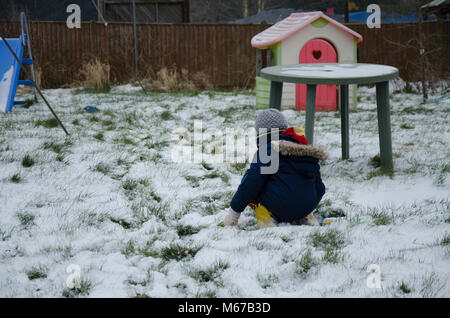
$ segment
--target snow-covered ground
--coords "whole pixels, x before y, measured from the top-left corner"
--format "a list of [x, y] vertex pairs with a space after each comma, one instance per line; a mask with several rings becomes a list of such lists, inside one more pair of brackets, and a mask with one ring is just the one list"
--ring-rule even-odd
[[[28, 109], [17, 107], [10, 114], [0, 113], [0, 297], [352, 297], [450, 297], [450, 102], [439, 94], [431, 96], [437, 102], [421, 105], [421, 95], [396, 92], [391, 93], [393, 151], [395, 170], [393, 174], [379, 169], [375, 155], [379, 153], [375, 95], [374, 89], [360, 88], [358, 109], [350, 114], [350, 160], [341, 161], [340, 118], [337, 112], [316, 113], [315, 143], [326, 148], [330, 157], [320, 166], [327, 191], [316, 214], [331, 219], [331, 225], [320, 227], [283, 225], [273, 228], [259, 229], [250, 209], [245, 211], [237, 227], [223, 227], [222, 223], [231, 199], [246, 168], [243, 163], [174, 163], [171, 156], [174, 144], [172, 133], [179, 127], [192, 131], [194, 120], [203, 120], [203, 128], [252, 128], [256, 114], [255, 97], [252, 93], [234, 93], [212, 92], [144, 95], [130, 85], [116, 88], [109, 94], [94, 94], [65, 89], [44, 91], [71, 134], [68, 138], [54, 123], [45, 105], [40, 103]], [[76, 273], [66, 271], [71, 264], [79, 265], [81, 284], [74, 290], [66, 285]], [[283, 110], [291, 125], [304, 125], [304, 112]], [[100, 111], [90, 114], [82, 109], [88, 105], [96, 105]], [[378, 274], [381, 288], [374, 288]]]

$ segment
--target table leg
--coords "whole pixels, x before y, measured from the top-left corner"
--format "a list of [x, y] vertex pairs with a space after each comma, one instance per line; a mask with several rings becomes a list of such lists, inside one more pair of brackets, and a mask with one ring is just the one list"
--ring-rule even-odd
[[389, 94], [389, 82], [385, 81], [376, 84], [377, 111], [378, 119], [380, 150], [381, 164], [382, 168], [389, 169], [393, 169], [392, 151], [391, 130], [390, 117]]
[[281, 100], [282, 96], [283, 84], [284, 83], [280, 82], [271, 81], [270, 96], [269, 107], [271, 108], [275, 108], [279, 110], [281, 109]]
[[306, 111], [305, 130], [306, 138], [308, 142], [308, 144], [313, 145], [314, 137], [314, 125], [316, 101], [316, 85], [312, 85], [308, 84], [307, 87], [307, 96]]
[[341, 121], [341, 133], [342, 155], [342, 159], [349, 159], [349, 85], [340, 85], [340, 99], [341, 103], [340, 107]]

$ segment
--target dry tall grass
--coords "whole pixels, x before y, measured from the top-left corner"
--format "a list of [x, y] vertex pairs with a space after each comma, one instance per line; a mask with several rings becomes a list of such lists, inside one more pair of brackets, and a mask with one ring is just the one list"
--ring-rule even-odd
[[79, 81], [75, 82], [75, 86], [80, 86], [97, 91], [109, 91], [111, 87], [110, 72], [110, 65], [103, 63], [97, 58], [86, 63], [84, 63], [78, 74]]
[[[35, 77], [35, 81], [39, 88], [42, 88], [41, 85], [42, 71], [40, 67], [38, 66], [36, 67], [35, 65], [34, 69]], [[17, 88], [17, 92], [26, 94], [30, 94], [33, 93], [33, 86], [27, 86], [19, 85]], [[24, 77], [24, 79], [31, 80], [31, 78]], [[29, 70], [29, 68], [26, 69]]]
[[183, 69], [179, 71], [174, 67], [170, 69], [164, 67], [155, 74], [150, 71], [148, 75], [143, 82], [146, 89], [153, 91], [157, 91], [172, 92], [186, 90], [205, 90], [212, 89], [213, 85], [209, 80], [205, 73], [201, 72], [190, 74], [187, 70]]

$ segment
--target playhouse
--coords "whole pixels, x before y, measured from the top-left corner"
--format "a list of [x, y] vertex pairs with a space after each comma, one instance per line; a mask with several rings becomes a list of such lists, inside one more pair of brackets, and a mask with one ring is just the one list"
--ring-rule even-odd
[[[269, 104], [270, 82], [259, 76], [261, 69], [268, 66], [309, 63], [357, 63], [357, 46], [362, 43], [362, 36], [340, 23], [332, 19], [323, 13], [319, 11], [317, 12], [293, 13], [288, 17], [253, 37], [250, 44], [257, 49], [256, 100], [257, 108], [267, 108]], [[299, 109], [306, 109], [306, 85], [298, 84], [284, 83], [282, 101], [282, 107], [295, 107]], [[316, 110], [336, 110], [338, 105], [338, 93], [335, 85], [317, 85]], [[356, 107], [356, 86], [352, 85], [349, 90], [349, 107]]]

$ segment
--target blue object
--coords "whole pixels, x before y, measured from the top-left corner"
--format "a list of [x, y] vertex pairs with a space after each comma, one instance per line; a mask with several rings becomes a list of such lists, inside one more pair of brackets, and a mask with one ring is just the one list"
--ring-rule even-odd
[[[382, 15], [381, 19], [381, 23], [387, 23], [410, 22], [418, 22], [418, 16], [414, 13], [410, 13], [406, 15], [394, 14]], [[365, 24], [368, 18], [373, 12], [359, 11], [354, 12], [349, 12], [349, 23], [358, 23]], [[344, 14], [338, 15], [343, 20], [344, 18]], [[431, 18], [427, 21], [432, 21], [437, 19], [429, 17]]]
[[[28, 81], [19, 81], [20, 65], [16, 60], [4, 42], [0, 39], [0, 109], [5, 109], [5, 113], [11, 111], [14, 105], [14, 99], [18, 85], [24, 85], [33, 86], [32, 82]], [[32, 60], [28, 59], [23, 59], [24, 45], [24, 41], [26, 41], [26, 35], [18, 38], [5, 39], [21, 62], [24, 62], [28, 64], [32, 64]]]
[[96, 112], [100, 110], [95, 106], [87, 106], [83, 108], [85, 109], [84, 110], [90, 113]]

